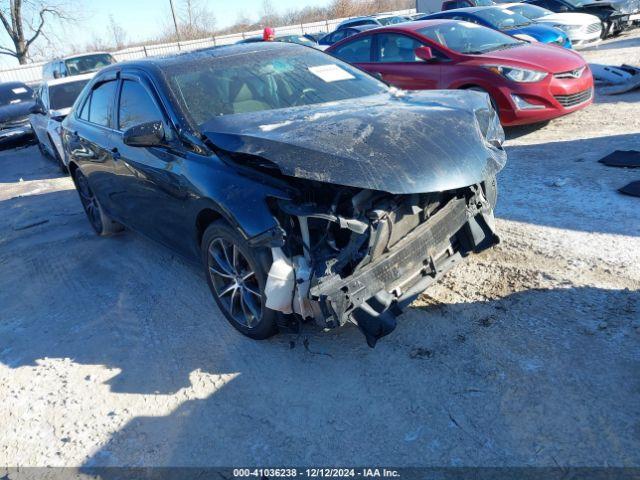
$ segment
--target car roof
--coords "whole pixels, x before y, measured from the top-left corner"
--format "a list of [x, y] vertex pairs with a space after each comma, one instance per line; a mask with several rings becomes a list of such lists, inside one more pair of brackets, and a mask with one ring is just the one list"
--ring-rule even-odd
[[42, 85], [53, 86], [63, 84], [72, 83], [85, 80], [89, 80], [95, 76], [96, 72], [93, 72], [85, 74], [63, 77], [56, 79], [51, 79], [43, 81]]
[[437, 25], [453, 23], [457, 23], [457, 20], [447, 19], [429, 19], [421, 20], [399, 24], [376, 28], [376, 30], [381, 32], [388, 31], [417, 31], [424, 28]]
[[359, 31], [365, 31], [375, 29], [381, 27], [379, 25], [365, 24], [367, 25], [362, 25], [350, 26], [346, 28], [351, 29]]
[[0, 89], [6, 88], [25, 87], [25, 86], [31, 89], [28, 85], [22, 82], [16, 81], [8, 81], [10, 82], [6, 82], [0, 83]]
[[257, 54], [266, 50], [271, 51], [280, 51], [285, 52], [297, 49], [301, 52], [308, 52], [310, 49], [319, 53], [321, 52], [311, 47], [294, 43], [282, 42], [256, 42], [252, 43], [239, 43], [176, 53], [160, 56], [149, 57], [117, 63], [103, 68], [99, 71], [100, 76], [106, 72], [117, 71], [121, 69], [136, 69], [159, 71], [166, 67], [215, 58], [224, 58], [254, 53]]
[[503, 4], [498, 4], [500, 5], [480, 6], [466, 7], [448, 10], [436, 13], [436, 15], [443, 13], [448, 14], [452, 12], [459, 12], [474, 13], [478, 11], [494, 9], [502, 9], [504, 8]]
[[88, 52], [79, 54], [73, 54], [62, 57], [60, 57], [53, 59], [46, 63], [50, 63], [63, 60], [67, 60], [76, 58], [80, 58], [88, 56], [96, 55], [101, 54], [107, 54], [111, 55], [111, 53], [107, 51], [96, 51], [92, 52]]

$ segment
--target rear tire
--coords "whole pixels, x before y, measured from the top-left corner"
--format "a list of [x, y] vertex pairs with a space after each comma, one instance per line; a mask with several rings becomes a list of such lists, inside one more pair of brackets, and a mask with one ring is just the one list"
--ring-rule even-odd
[[102, 236], [109, 236], [115, 233], [121, 232], [124, 228], [121, 224], [111, 219], [104, 211], [97, 198], [89, 185], [86, 178], [79, 169], [74, 172], [73, 179], [83, 207], [90, 223], [97, 235]]
[[240, 233], [224, 221], [219, 220], [214, 222], [205, 230], [201, 246], [201, 254], [208, 285], [219, 308], [229, 323], [244, 335], [256, 340], [266, 339], [277, 333], [277, 313], [265, 306], [265, 288], [268, 268], [271, 262], [270, 252], [263, 248], [252, 248]]

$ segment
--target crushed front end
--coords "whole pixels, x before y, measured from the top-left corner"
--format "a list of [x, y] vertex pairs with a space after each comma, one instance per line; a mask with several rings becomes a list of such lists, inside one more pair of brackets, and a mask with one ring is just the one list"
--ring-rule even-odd
[[277, 201], [280, 223], [285, 232], [285, 246], [273, 249], [274, 263], [267, 282], [267, 306], [285, 313], [295, 313], [305, 318], [312, 318], [324, 328], [335, 328], [350, 322], [357, 324], [371, 347], [395, 328], [397, 313], [434, 281], [463, 257], [489, 248], [499, 242], [494, 230], [493, 208], [497, 197], [495, 176], [476, 185], [444, 192], [396, 195], [383, 192], [342, 187], [308, 184], [302, 199]]

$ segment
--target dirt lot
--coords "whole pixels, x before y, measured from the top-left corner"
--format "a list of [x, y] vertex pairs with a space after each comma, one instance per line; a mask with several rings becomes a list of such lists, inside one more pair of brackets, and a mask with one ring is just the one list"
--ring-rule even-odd
[[[640, 171], [606, 168], [596, 160], [616, 149], [640, 149], [640, 92], [613, 97], [598, 96], [593, 107], [536, 129], [526, 128], [509, 131], [509, 163], [500, 178], [499, 226], [503, 241], [499, 247], [467, 262], [422, 296], [400, 320], [397, 330], [371, 351], [355, 327], [324, 334], [309, 325], [300, 335], [282, 335], [266, 342], [253, 342], [238, 335], [217, 311], [200, 270], [140, 236], [129, 232], [110, 239], [97, 238], [91, 231], [71, 183], [34, 147], [0, 152], [0, 465], [24, 466], [128, 465], [132, 466], [335, 465], [640, 466], [640, 199], [622, 196], [615, 190], [640, 176]], [[584, 54], [592, 60], [640, 65], [640, 32], [619, 38]]]

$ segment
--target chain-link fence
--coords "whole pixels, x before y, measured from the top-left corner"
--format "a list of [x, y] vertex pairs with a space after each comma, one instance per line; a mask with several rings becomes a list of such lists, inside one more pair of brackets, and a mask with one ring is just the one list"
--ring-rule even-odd
[[[178, 52], [232, 44], [243, 39], [256, 36], [262, 36], [262, 29], [240, 33], [218, 36], [189, 41], [187, 41], [132, 47], [110, 53], [119, 61], [129, 60], [151, 56], [165, 55]], [[8, 69], [0, 70], [0, 82], [19, 81], [26, 83], [36, 83], [42, 80], [42, 67], [47, 62], [39, 62]], [[328, 19], [323, 21], [275, 28], [277, 35], [300, 35], [333, 31], [337, 25], [348, 18]], [[397, 15], [407, 15], [415, 13], [415, 9], [390, 12], [384, 14]]]

